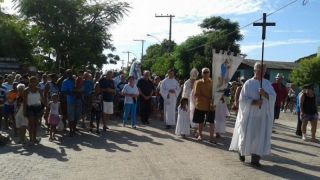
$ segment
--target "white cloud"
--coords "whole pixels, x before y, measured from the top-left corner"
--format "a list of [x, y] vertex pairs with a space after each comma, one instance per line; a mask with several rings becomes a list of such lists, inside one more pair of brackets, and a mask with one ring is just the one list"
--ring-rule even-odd
[[[319, 40], [307, 39], [287, 39], [289, 40], [279, 41], [265, 41], [265, 48], [272, 47], [284, 46], [300, 44], [311, 44], [318, 43], [320, 42]], [[260, 49], [261, 49], [261, 44], [250, 44], [248, 45], [242, 45], [241, 48], [241, 52], [247, 54], [255, 50]]]

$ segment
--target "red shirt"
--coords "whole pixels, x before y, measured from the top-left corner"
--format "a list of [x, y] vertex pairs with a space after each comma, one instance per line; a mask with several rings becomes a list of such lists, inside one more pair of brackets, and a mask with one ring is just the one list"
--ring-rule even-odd
[[281, 101], [282, 103], [283, 99], [284, 101], [288, 93], [287, 89], [283, 84], [273, 83], [272, 85], [277, 95], [276, 98], [275, 106], [280, 107], [281, 105]]

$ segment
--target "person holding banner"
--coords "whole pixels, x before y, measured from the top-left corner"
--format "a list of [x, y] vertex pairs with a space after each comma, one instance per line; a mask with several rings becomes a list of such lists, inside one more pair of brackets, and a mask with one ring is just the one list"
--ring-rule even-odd
[[[272, 129], [274, 114], [274, 106], [276, 98], [276, 94], [269, 80], [263, 79], [266, 69], [265, 64], [262, 70], [262, 64], [259, 62], [254, 65], [254, 77], [246, 81], [241, 91], [239, 101], [239, 111], [237, 117], [233, 135], [231, 143], [229, 150], [239, 151], [239, 158], [243, 163], [245, 160], [245, 156], [252, 155], [251, 162], [252, 166], [260, 167], [260, 157], [271, 153], [271, 139]], [[262, 89], [260, 84], [262, 80]]]
[[172, 126], [176, 124], [176, 109], [177, 99], [179, 95], [181, 89], [179, 84], [177, 80], [174, 77], [174, 70], [172, 69], [171, 68], [168, 72], [168, 77], [162, 81], [160, 88], [160, 93], [164, 100], [164, 114], [166, 126], [166, 129], [170, 129], [171, 127]]
[[207, 68], [203, 68], [202, 71], [202, 79], [196, 81], [195, 86], [194, 84], [195, 105], [195, 109], [193, 118], [193, 122], [198, 124], [198, 131], [197, 138], [200, 142], [203, 139], [202, 132], [205, 119], [206, 117], [206, 122], [209, 123], [210, 140], [208, 140], [212, 143], [216, 143], [214, 139], [214, 116], [215, 118], [214, 111], [212, 105], [213, 100], [212, 95], [212, 88], [213, 86], [212, 81], [210, 78], [210, 70]]

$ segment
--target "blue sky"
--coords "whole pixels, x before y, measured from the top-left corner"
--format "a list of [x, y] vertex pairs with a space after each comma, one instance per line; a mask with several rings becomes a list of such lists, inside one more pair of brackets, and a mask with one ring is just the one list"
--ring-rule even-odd
[[[137, 57], [139, 60], [141, 56], [141, 43], [133, 41], [133, 39], [146, 39], [145, 50], [149, 45], [159, 42], [154, 38], [147, 37], [146, 34], [151, 34], [161, 40], [168, 37], [169, 27], [169, 19], [165, 18], [154, 18], [155, 14], [174, 14], [172, 39], [179, 44], [186, 40], [189, 37], [201, 33], [199, 26], [203, 19], [212, 16], [221, 16], [239, 22], [241, 27], [257, 19], [261, 18], [263, 12], [269, 13], [295, 0], [122, 0], [130, 3], [132, 8], [128, 14], [120, 23], [112, 26], [109, 31], [113, 34], [113, 43], [117, 49], [114, 53], [120, 55], [121, 59], [125, 60], [124, 67], [127, 63], [127, 56], [123, 51], [131, 51], [130, 58]], [[267, 38], [265, 44], [265, 59], [275, 61], [294, 61], [302, 57], [315, 53], [320, 45], [320, 22], [319, 20], [320, 0], [308, 0], [308, 4], [304, 6], [302, 4], [303, 0], [298, 0], [297, 2], [282, 10], [268, 17], [267, 20], [271, 22], [276, 22], [278, 26], [267, 28]], [[255, 27], [251, 26], [241, 30], [245, 38], [240, 43], [242, 53], [247, 54], [247, 58], [254, 59], [261, 59], [261, 27]], [[9, 0], [5, 0], [1, 7], [9, 12], [12, 12], [11, 8], [12, 4]], [[122, 67], [120, 62], [118, 65], [108, 65], [103, 69], [114, 69]]]

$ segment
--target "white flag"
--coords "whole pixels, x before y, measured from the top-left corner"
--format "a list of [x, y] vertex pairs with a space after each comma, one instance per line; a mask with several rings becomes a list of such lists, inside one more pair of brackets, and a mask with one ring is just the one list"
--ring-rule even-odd
[[243, 57], [238, 54], [231, 53], [229, 56], [225, 50], [225, 52], [221, 51], [217, 54], [214, 48], [213, 50], [212, 71], [212, 75], [213, 85], [212, 92], [214, 99], [214, 104], [216, 105], [219, 101], [224, 92], [224, 90], [228, 87], [228, 83], [236, 71], [238, 67], [241, 63], [243, 59]]

